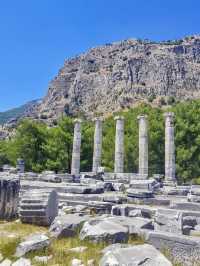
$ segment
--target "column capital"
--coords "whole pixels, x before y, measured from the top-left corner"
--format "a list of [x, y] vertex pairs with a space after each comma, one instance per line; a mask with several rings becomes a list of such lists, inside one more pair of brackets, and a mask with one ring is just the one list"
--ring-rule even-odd
[[124, 120], [124, 117], [122, 116], [116, 116], [115, 115], [114, 120]]
[[102, 122], [103, 120], [103, 118], [101, 117], [96, 117], [91, 120], [94, 122], [98, 121]]
[[143, 119], [147, 119], [148, 117], [148, 115], [144, 114], [140, 115], [138, 115], [137, 118], [138, 120]]
[[78, 123], [82, 123], [82, 119], [77, 118], [76, 119], [75, 118], [73, 122], [75, 123], [73, 124]]
[[173, 119], [175, 116], [174, 112], [166, 112], [162, 115], [166, 118], [170, 118]]

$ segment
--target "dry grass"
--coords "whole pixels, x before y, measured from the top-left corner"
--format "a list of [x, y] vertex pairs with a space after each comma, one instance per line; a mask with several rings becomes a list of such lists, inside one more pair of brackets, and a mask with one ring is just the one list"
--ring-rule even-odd
[[[77, 237], [68, 237], [70, 238], [57, 239], [52, 241], [49, 247], [42, 250], [28, 253], [26, 257], [32, 260], [32, 265], [39, 266], [49, 265], [50, 266], [67, 266], [71, 265], [71, 261], [73, 258], [80, 259], [86, 266], [89, 259], [94, 259], [95, 265], [98, 265], [101, 254], [101, 250], [109, 244], [103, 243], [98, 244], [87, 241], [82, 241]], [[14, 261], [17, 259], [13, 256], [15, 252], [17, 245], [21, 242], [24, 237], [34, 233], [47, 233], [48, 229], [43, 227], [25, 224], [21, 224], [20, 222], [9, 222], [5, 223], [0, 223], [0, 234], [4, 231], [4, 235], [0, 239], [0, 251], [4, 258], [8, 258]], [[40, 263], [34, 261], [34, 256], [49, 256], [52, 255], [52, 259], [48, 261], [48, 264]], [[129, 238], [128, 244], [142, 244], [144, 243], [143, 239], [139, 238], [135, 236]], [[69, 249], [80, 246], [86, 246], [88, 249], [81, 253], [70, 252]]]

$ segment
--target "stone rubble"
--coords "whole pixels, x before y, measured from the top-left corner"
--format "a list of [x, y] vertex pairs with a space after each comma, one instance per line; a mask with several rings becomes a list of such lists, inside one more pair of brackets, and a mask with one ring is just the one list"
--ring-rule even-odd
[[[102, 256], [101, 265], [121, 265], [125, 263], [133, 265], [138, 265], [145, 263], [144, 265], [172, 265], [157, 249], [161, 251], [167, 249], [177, 262], [181, 262], [185, 266], [192, 266], [192, 262], [200, 260], [200, 186], [194, 185], [179, 186], [176, 182], [175, 175], [174, 132], [173, 121], [175, 116], [171, 113], [165, 113], [165, 176], [158, 174], [148, 177], [148, 124], [146, 116], [139, 116], [139, 162], [138, 173], [124, 173], [124, 121], [123, 117], [116, 117], [115, 166], [114, 172], [107, 173], [101, 165], [102, 133], [102, 121], [97, 119], [95, 123], [96, 130], [94, 138], [94, 148], [92, 172], [80, 172], [81, 132], [81, 123], [78, 119], [75, 123], [74, 131], [73, 168], [71, 174], [46, 171], [40, 174], [23, 172], [21, 167], [19, 171], [8, 166], [3, 167], [4, 171], [0, 175], [0, 214], [9, 219], [18, 215], [20, 220], [24, 223], [49, 226], [49, 238], [45, 235], [41, 234], [30, 236], [18, 245], [16, 255], [20, 257], [32, 250], [38, 250], [49, 245], [51, 240], [58, 238], [67, 238], [73, 236], [79, 237], [80, 240], [89, 240], [96, 243], [103, 242], [116, 245], [109, 247]], [[139, 246], [121, 245], [128, 242], [128, 239], [135, 236], [143, 239], [146, 244]], [[86, 251], [85, 247], [78, 246], [68, 251], [81, 253]], [[83, 262], [74, 258], [71, 265], [83, 265]], [[34, 259], [47, 261], [51, 258], [43, 256]], [[164, 264], [159, 264], [158, 259]]]
[[49, 238], [46, 235], [42, 234], [33, 234], [35, 235], [31, 235], [24, 239], [24, 241], [20, 243], [17, 247], [15, 255], [17, 257], [21, 257], [25, 255], [27, 253], [31, 251], [39, 250], [41, 249], [49, 246], [50, 242]]

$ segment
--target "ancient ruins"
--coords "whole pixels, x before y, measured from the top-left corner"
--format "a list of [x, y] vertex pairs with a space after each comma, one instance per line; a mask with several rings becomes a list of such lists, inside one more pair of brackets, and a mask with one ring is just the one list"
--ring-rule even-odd
[[[91, 172], [85, 173], [80, 171], [81, 137], [81, 126], [83, 122], [79, 119], [74, 120], [74, 132], [71, 173], [56, 173], [48, 171], [38, 174], [24, 171], [24, 161], [19, 158], [16, 169], [5, 165], [3, 172], [0, 173], [0, 219], [9, 219], [19, 217], [23, 223], [30, 223], [49, 227], [50, 236], [55, 238], [72, 236], [78, 232], [81, 240], [87, 239], [96, 243], [103, 241], [113, 244], [103, 251], [100, 265], [138, 265], [145, 257], [147, 253], [151, 255], [151, 264], [144, 265], [173, 265], [159, 252], [166, 248], [183, 265], [191, 265], [200, 259], [200, 205], [200, 186], [194, 186], [178, 185], [176, 181], [175, 149], [174, 136], [174, 116], [172, 112], [164, 113], [165, 127], [165, 173], [156, 173], [149, 177], [148, 150], [148, 118], [145, 114], [138, 116], [139, 130], [139, 158], [138, 173], [124, 173], [124, 126], [126, 122], [122, 116], [114, 117], [116, 125], [114, 166], [113, 172], [106, 172], [101, 164], [102, 146], [102, 133], [103, 121], [100, 117], [95, 119], [93, 162]], [[30, 250], [49, 245], [49, 238], [45, 236], [36, 236], [20, 244], [16, 252], [18, 258]], [[129, 235], [137, 235], [145, 239], [145, 243], [138, 253], [137, 246], [123, 245], [116, 243], [126, 243]], [[138, 260], [138, 264], [131, 264], [131, 254], [135, 254]]]

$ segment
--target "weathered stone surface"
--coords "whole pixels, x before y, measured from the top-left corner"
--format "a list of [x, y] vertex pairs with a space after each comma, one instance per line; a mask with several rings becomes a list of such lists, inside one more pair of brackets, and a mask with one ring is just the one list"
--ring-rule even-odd
[[142, 217], [152, 219], [154, 216], [156, 212], [157, 208], [149, 206], [136, 205], [128, 204], [124, 204], [120, 205], [116, 205], [112, 207], [112, 211], [111, 213], [112, 215], [125, 216], [129, 216], [129, 215], [131, 211], [135, 211], [137, 210], [141, 211], [142, 215]]
[[117, 116], [116, 118], [115, 116], [116, 123], [116, 127], [115, 144], [115, 154], [114, 171], [116, 173], [123, 173], [124, 171], [124, 118], [119, 116]]
[[165, 181], [167, 182], [171, 182], [172, 184], [176, 182], [175, 173], [175, 153], [174, 134], [174, 127], [173, 123], [174, 119], [174, 113], [170, 112], [164, 114], [165, 120]]
[[50, 244], [50, 240], [49, 239], [46, 235], [42, 234], [34, 234], [36, 235], [31, 235], [26, 238], [25, 239], [24, 241], [19, 244], [16, 250], [15, 256], [18, 257], [20, 257], [31, 251], [38, 250], [42, 249], [42, 248], [46, 247]]
[[175, 260], [181, 263], [185, 266], [193, 266], [199, 262], [200, 256], [200, 239], [196, 237], [192, 237], [180, 235], [172, 234], [168, 232], [163, 232], [149, 231], [147, 232], [146, 233], [146, 241], [154, 246], [158, 249], [162, 251], [162, 250], [166, 250], [170, 251], [171, 254]]
[[28, 191], [24, 194], [20, 202], [19, 215], [20, 218], [23, 223], [29, 223], [46, 226], [50, 225], [58, 213], [58, 197], [56, 192], [54, 191], [48, 190], [42, 189], [44, 190], [32, 190], [31, 193]]
[[128, 197], [135, 198], [152, 198], [153, 196], [153, 191], [141, 189], [137, 189], [129, 188], [131, 189], [127, 189], [126, 192]]
[[2, 260], [4, 261], [0, 263], [0, 266], [11, 266], [12, 262], [10, 261], [12, 260], [6, 259], [4, 260]]
[[177, 210], [165, 209], [158, 209], [156, 212], [154, 222], [155, 230], [157, 231], [161, 231], [179, 234], [182, 234], [183, 221], [182, 218], [182, 212]]
[[81, 143], [81, 120], [79, 119], [75, 119], [74, 124], [74, 130], [73, 147], [72, 155], [71, 170], [71, 174], [75, 176], [79, 176], [80, 172], [80, 161]]
[[142, 179], [140, 180], [135, 179], [137, 180], [131, 180], [130, 183], [130, 187], [134, 189], [138, 189], [147, 190], [153, 191], [153, 190], [157, 189], [159, 184], [158, 183], [155, 179], [150, 179], [152, 178], [145, 180]]
[[170, 208], [175, 209], [183, 210], [187, 210], [191, 212], [196, 211], [196, 212], [200, 212], [200, 205], [199, 203], [187, 202], [174, 202], [170, 207]]
[[17, 216], [17, 207], [19, 199], [19, 195], [20, 183], [19, 178], [17, 178], [17, 176], [6, 177], [4, 174], [1, 174], [0, 177], [0, 219], [11, 219]]
[[195, 98], [200, 96], [200, 81], [198, 64], [200, 60], [199, 52], [200, 40], [200, 36], [193, 36], [193, 37], [170, 43], [160, 43], [149, 41], [143, 41], [131, 39], [95, 48], [77, 57], [65, 61], [65, 63], [54, 80], [50, 83], [48, 93], [39, 106], [32, 112], [32, 116], [37, 117], [41, 117], [45, 116], [46, 120], [52, 121], [56, 118], [61, 117], [62, 113], [75, 114], [83, 113], [90, 117], [98, 113], [108, 113], [131, 106], [139, 100], [146, 99], [150, 96], [156, 95], [158, 99], [154, 101], [158, 103], [159, 97], [174, 96], [180, 99]]
[[88, 249], [88, 248], [84, 246], [79, 246], [81, 247], [77, 247], [69, 249], [70, 252], [81, 253], [82, 253]]
[[53, 256], [51, 255], [49, 256], [36, 256], [34, 257], [34, 261], [45, 264], [47, 264], [49, 260], [53, 258]]
[[21, 258], [19, 259], [15, 262], [11, 265], [13, 266], [31, 266], [31, 261], [29, 259]]
[[96, 174], [101, 166], [101, 162], [102, 146], [102, 119], [100, 118], [96, 118], [95, 120], [95, 124], [94, 141], [93, 159], [93, 164], [92, 171]]
[[72, 259], [71, 264], [71, 266], [84, 266], [84, 265], [81, 260], [77, 259]]
[[106, 219], [110, 221], [119, 224], [127, 228], [128, 230], [129, 235], [133, 234], [137, 234], [141, 229], [144, 229], [153, 230], [153, 227], [152, 220], [146, 218], [138, 217], [121, 217], [119, 216], [115, 217], [110, 217]]
[[141, 265], [152, 266], [172, 266], [172, 263], [160, 253], [157, 249], [152, 246], [147, 244], [142, 244], [144, 245], [138, 245], [134, 246], [128, 245], [114, 245], [110, 246], [103, 251], [104, 254], [100, 261], [100, 266], [119, 266], [126, 265], [137, 266]]
[[52, 172], [44, 172], [38, 176], [38, 179], [41, 181], [50, 182], [57, 183], [61, 183], [62, 181], [61, 177], [60, 177], [54, 173]]
[[139, 174], [148, 176], [148, 125], [147, 116], [145, 115], [141, 115], [137, 117], [139, 122]]
[[81, 228], [84, 222], [90, 219], [90, 217], [86, 215], [82, 216], [81, 216], [77, 214], [66, 214], [68, 215], [58, 216], [56, 217], [49, 230], [51, 237], [57, 237], [55, 238], [61, 237], [65, 237], [74, 236]]
[[112, 208], [112, 204], [111, 202], [107, 202], [93, 201], [89, 201], [87, 205], [88, 207], [91, 211], [92, 212], [96, 214], [110, 214]]
[[107, 218], [97, 217], [98, 218], [94, 218], [87, 222], [85, 222], [81, 230], [80, 235], [80, 239], [82, 240], [86, 239], [90, 240], [94, 242], [100, 242], [104, 241], [114, 243], [122, 242], [126, 242], [128, 239], [128, 229], [125, 227], [121, 225], [116, 223], [112, 220], [111, 221]]

